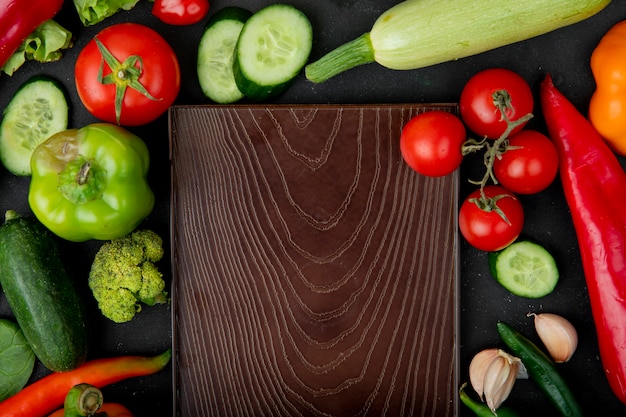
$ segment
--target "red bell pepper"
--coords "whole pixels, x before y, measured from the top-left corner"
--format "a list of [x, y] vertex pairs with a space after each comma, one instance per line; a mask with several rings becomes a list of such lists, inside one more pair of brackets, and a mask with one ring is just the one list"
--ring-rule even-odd
[[541, 88], [541, 102], [544, 116], [550, 135], [556, 144], [560, 160], [560, 174], [566, 199], [569, 205], [578, 240], [593, 317], [597, 333], [600, 355], [605, 373], [612, 390], [621, 401], [626, 404], [626, 174], [619, 161], [591, 124], [554, 85], [549, 75], [543, 82]]
[[25, 39], [39, 26], [44, 22], [54, 17], [59, 11], [63, 4], [63, 0], [0, 0], [0, 69], [20, 46]]
[[153, 6], [152, 14], [164, 23], [181, 26], [194, 24], [200, 22], [208, 13], [210, 5], [208, 0], [156, 0]]

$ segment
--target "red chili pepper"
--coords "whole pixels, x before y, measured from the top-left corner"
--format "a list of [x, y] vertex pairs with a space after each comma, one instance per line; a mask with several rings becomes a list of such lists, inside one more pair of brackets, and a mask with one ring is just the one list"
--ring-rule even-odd
[[63, 406], [68, 391], [74, 386], [80, 383], [87, 383], [100, 388], [128, 378], [148, 375], [158, 372], [166, 366], [171, 357], [171, 349], [155, 357], [132, 356], [125, 356], [93, 360], [85, 363], [72, 371], [52, 373], [27, 386], [15, 395], [5, 400], [0, 403], [0, 417], [46, 417], [53, 411]]
[[39, 26], [44, 22], [54, 17], [59, 11], [63, 4], [63, 0], [0, 0], [0, 69], [20, 46], [25, 39]]
[[577, 234], [590, 301], [598, 338], [600, 353], [606, 376], [613, 391], [622, 402], [626, 402], [626, 175], [617, 158], [590, 123], [563, 95], [553, 84], [549, 75], [541, 85], [541, 101], [545, 119], [550, 135], [555, 142], [559, 153], [562, 184]]
[[201, 21], [208, 13], [210, 5], [207, 0], [156, 0], [152, 9], [152, 14], [160, 20], [165, 23], [173, 25], [190, 25]]
[[[124, 406], [120, 404], [116, 403], [105, 403], [98, 409], [98, 413], [106, 413], [106, 417], [133, 417], [132, 413]], [[47, 417], [65, 417], [65, 409], [60, 409], [52, 413]]]
[[[133, 415], [128, 408], [124, 407], [122, 404], [114, 403], [105, 403], [98, 409], [98, 413], [107, 413], [107, 417], [133, 417]], [[47, 417], [65, 417], [65, 411], [62, 407], [56, 411]]]

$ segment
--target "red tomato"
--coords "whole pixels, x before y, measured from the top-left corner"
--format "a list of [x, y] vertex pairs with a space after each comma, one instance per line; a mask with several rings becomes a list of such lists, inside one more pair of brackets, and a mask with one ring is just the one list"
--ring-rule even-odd
[[[123, 23], [110, 26], [104, 29], [89, 42], [80, 53], [75, 63], [75, 81], [78, 94], [82, 102], [90, 113], [101, 120], [126, 126], [146, 124], [156, 119], [172, 105], [176, 98], [180, 89], [180, 69], [177, 57], [170, 45], [158, 33], [144, 25], [133, 23]], [[100, 42], [101, 47], [96, 43], [96, 39]]]
[[[492, 68], [476, 73], [465, 85], [461, 93], [459, 106], [461, 117], [470, 130], [479, 135], [492, 139], [497, 139], [504, 133], [507, 125], [494, 101], [506, 103], [505, 112], [510, 121], [514, 121], [533, 111], [534, 101], [530, 87], [523, 77], [511, 70], [500, 68]], [[521, 130], [524, 124], [520, 124], [513, 132]]]
[[548, 137], [537, 131], [525, 129], [509, 138], [509, 149], [501, 155], [501, 158], [495, 158], [493, 171], [500, 184], [514, 193], [523, 194], [531, 194], [540, 192], [549, 186], [556, 177], [558, 170], [558, 155], [555, 145]]
[[165, 23], [173, 25], [189, 25], [194, 24], [202, 20], [207, 14], [209, 10], [209, 2], [206, 0], [156, 0], [152, 9], [152, 14], [160, 20]]
[[[480, 189], [472, 193], [462, 203], [459, 214], [459, 227], [462, 234], [469, 244], [480, 250], [491, 252], [501, 250], [515, 241], [521, 232], [524, 224], [524, 213], [521, 203], [515, 195], [501, 186], [490, 185], [484, 187], [484, 192], [490, 205], [483, 207], [475, 202], [480, 199]], [[494, 209], [493, 202], [502, 211], [508, 222]]]
[[414, 116], [403, 128], [400, 140], [400, 150], [405, 161], [409, 166], [422, 175], [437, 177], [449, 174], [459, 167], [463, 158], [461, 147], [466, 138], [466, 133], [464, 125], [458, 117], [451, 113], [443, 111], [428, 111]]

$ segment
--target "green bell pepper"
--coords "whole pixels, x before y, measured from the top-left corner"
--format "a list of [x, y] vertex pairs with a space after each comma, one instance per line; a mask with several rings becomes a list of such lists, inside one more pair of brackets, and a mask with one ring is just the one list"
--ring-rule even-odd
[[53, 135], [35, 149], [31, 158], [32, 174], [28, 198], [31, 209], [40, 222], [58, 236], [69, 241], [79, 242], [91, 239], [109, 240], [124, 236], [133, 231], [150, 213], [154, 206], [154, 195], [147, 182], [147, 174], [149, 166], [149, 152], [145, 143], [138, 137], [121, 127], [106, 123], [94, 123], [79, 129], [69, 129]]

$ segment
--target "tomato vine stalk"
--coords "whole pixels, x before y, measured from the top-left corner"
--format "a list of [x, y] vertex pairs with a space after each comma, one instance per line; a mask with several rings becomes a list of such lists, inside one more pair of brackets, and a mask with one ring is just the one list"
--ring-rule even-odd
[[486, 168], [485, 173], [480, 181], [470, 179], [469, 182], [480, 186], [480, 198], [474, 198], [470, 200], [482, 210], [487, 212], [494, 211], [508, 224], [512, 224], [501, 209], [497, 206], [497, 202], [504, 197], [512, 197], [506, 194], [491, 197], [487, 197], [484, 192], [484, 188], [490, 180], [495, 184], [499, 183], [493, 172], [493, 167], [496, 159], [501, 158], [503, 153], [509, 150], [518, 149], [519, 147], [510, 146], [508, 142], [510, 136], [513, 131], [520, 126], [525, 124], [534, 116], [531, 112], [515, 120], [510, 120], [506, 113], [507, 109], [512, 107], [510, 96], [506, 90], [498, 90], [492, 94], [493, 103], [500, 115], [502, 120], [506, 122], [507, 126], [504, 132], [494, 141], [485, 137], [480, 140], [469, 138], [462, 146], [462, 153], [464, 156], [486, 149], [484, 155], [484, 164]]

